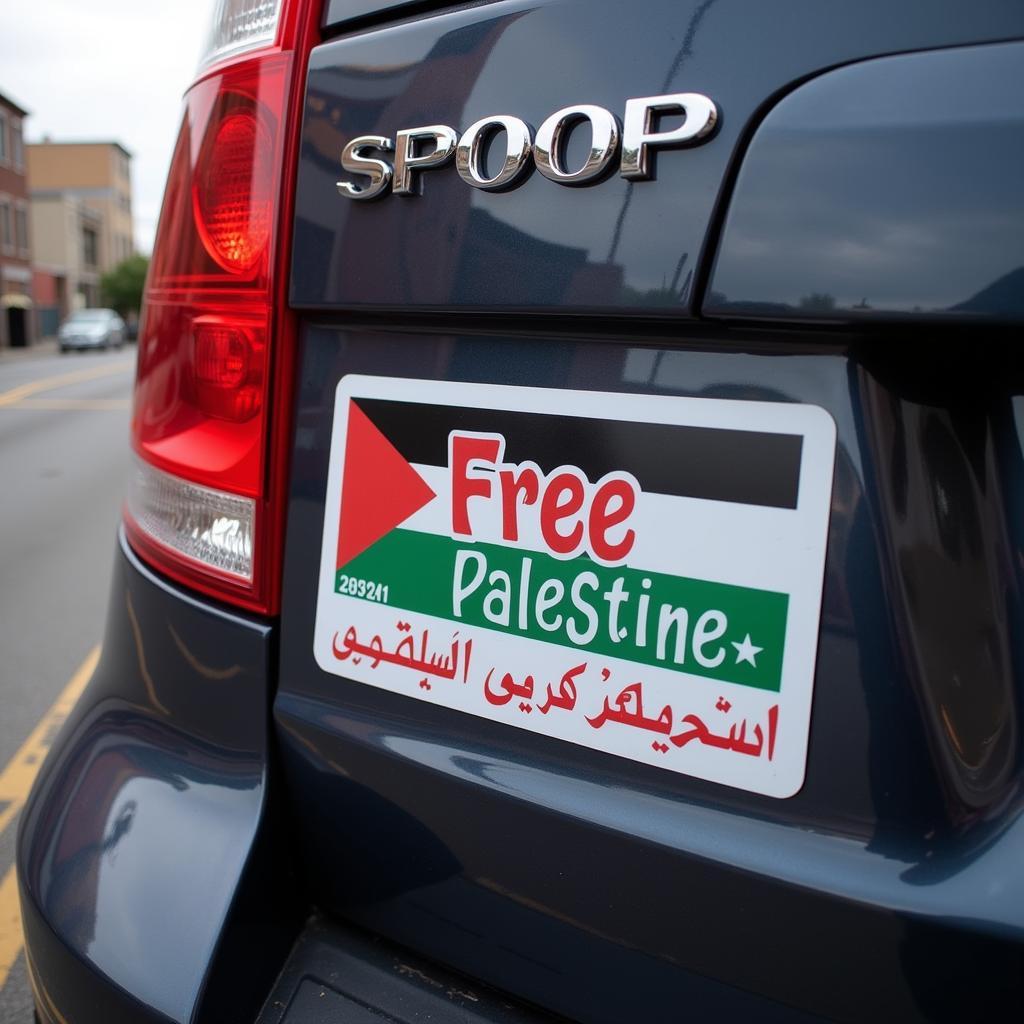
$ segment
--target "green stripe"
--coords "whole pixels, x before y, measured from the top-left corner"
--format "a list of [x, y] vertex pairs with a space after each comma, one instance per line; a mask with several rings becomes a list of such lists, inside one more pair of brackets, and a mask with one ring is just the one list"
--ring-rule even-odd
[[[457, 541], [445, 536], [395, 529], [336, 572], [335, 589], [341, 594], [345, 577], [387, 586], [387, 605], [588, 652], [772, 691], [780, 690], [788, 601], [787, 594], [728, 585], [624, 567], [607, 568], [585, 557], [564, 561], [545, 554], [498, 545]], [[459, 552], [467, 552], [462, 584], [468, 586], [481, 555], [487, 561], [484, 582], [463, 601], [458, 616], [454, 610], [453, 583]], [[572, 599], [572, 586], [581, 573], [592, 573], [597, 587], [580, 584], [579, 596], [592, 606], [598, 621], [596, 636], [581, 643], [573, 639], [568, 629], [571, 620], [580, 636], [591, 623]], [[678, 625], [666, 629], [660, 657], [658, 649], [659, 622], [663, 607], [686, 610], [682, 650], [677, 652]], [[722, 637], [701, 643], [696, 628], [702, 615], [713, 611], [724, 617], [726, 628]], [[546, 592], [555, 597], [560, 584], [564, 594], [543, 613], [549, 627], [562, 618], [556, 629], [545, 629], [537, 619], [537, 593], [547, 580], [554, 580]], [[508, 623], [493, 621], [502, 611], [501, 602], [492, 594], [492, 584], [502, 580], [505, 573], [512, 583]], [[617, 627], [627, 633], [616, 642], [611, 638], [611, 602], [605, 598], [617, 580], [624, 597], [618, 605]], [[734, 643], [742, 644], [749, 633], [751, 644], [763, 649], [755, 655], [756, 667], [739, 661]], [[648, 595], [645, 644], [637, 629], [644, 594]], [[719, 621], [717, 616], [705, 621], [705, 633]], [[380, 595], [383, 588], [367, 588], [368, 593]], [[525, 612], [525, 628], [519, 623], [521, 607]], [[524, 569], [529, 568], [528, 584], [523, 585]], [[700, 656], [719, 665], [701, 664]]]

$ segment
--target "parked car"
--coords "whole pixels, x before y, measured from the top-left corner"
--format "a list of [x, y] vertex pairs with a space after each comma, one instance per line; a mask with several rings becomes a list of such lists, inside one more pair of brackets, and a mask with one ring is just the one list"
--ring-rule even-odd
[[72, 313], [61, 325], [58, 332], [58, 339], [61, 353], [65, 353], [72, 350], [121, 348], [124, 344], [126, 331], [124, 322], [114, 310], [102, 308], [85, 308]]
[[1024, 6], [996, 0], [778, 4], [721, 0], [512, 0], [467, 4], [236, 0], [218, 5], [207, 55], [185, 102], [145, 295], [131, 437], [132, 466], [100, 665], [40, 773], [19, 829], [18, 866], [28, 965], [42, 1021], [585, 1021], [960, 1021], [1004, 1019], [1024, 1006], [1024, 819], [1021, 814], [1024, 641], [1024, 372], [1020, 352], [1024, 228]]

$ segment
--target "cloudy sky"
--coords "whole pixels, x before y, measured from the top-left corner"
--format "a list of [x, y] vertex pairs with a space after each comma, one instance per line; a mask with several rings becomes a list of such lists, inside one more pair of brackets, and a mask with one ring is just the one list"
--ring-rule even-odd
[[213, 0], [26, 0], [9, 6], [0, 37], [0, 91], [31, 111], [25, 127], [28, 142], [40, 141], [45, 134], [56, 140], [113, 140], [122, 143], [132, 154], [136, 243], [142, 252], [150, 251], [180, 113], [181, 97], [193, 77]]

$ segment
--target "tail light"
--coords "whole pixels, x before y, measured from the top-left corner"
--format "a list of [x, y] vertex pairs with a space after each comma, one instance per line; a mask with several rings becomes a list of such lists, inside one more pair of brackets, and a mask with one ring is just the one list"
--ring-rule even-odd
[[274, 181], [272, 144], [265, 120], [243, 100], [231, 96], [231, 105], [238, 108], [220, 118], [211, 138], [205, 141], [199, 163], [206, 173], [193, 184], [195, 219], [207, 251], [222, 268], [230, 272], [244, 274], [256, 267], [266, 250], [269, 242], [274, 203], [272, 188]]
[[285, 303], [286, 263], [302, 78], [316, 28], [317, 5], [299, 0], [216, 0], [213, 26], [196, 83], [186, 92], [183, 117], [169, 173], [145, 295], [132, 423], [133, 469], [124, 512], [128, 537], [139, 554], [166, 574], [234, 604], [271, 614], [277, 610], [284, 507], [283, 490], [294, 323]]

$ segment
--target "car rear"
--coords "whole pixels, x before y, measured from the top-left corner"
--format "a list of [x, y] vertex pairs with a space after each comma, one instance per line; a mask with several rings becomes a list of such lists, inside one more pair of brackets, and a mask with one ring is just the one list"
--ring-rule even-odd
[[205, 60], [186, 97], [140, 323], [131, 470], [101, 664], [40, 775], [20, 827], [19, 867], [30, 974], [44, 1021], [578, 1020], [594, 1024], [683, 1015], [763, 1020], [967, 1020], [1008, 1012], [1022, 997], [1021, 630], [1024, 374], [1017, 341], [1024, 314], [1024, 14], [1000, 3], [788, 5], [550, 0], [457, 5], [235, 0], [218, 4]]
[[99, 309], [82, 309], [72, 314], [59, 328], [58, 341], [61, 352], [101, 348], [105, 350], [112, 346], [120, 348], [124, 341], [124, 324], [113, 310]]

